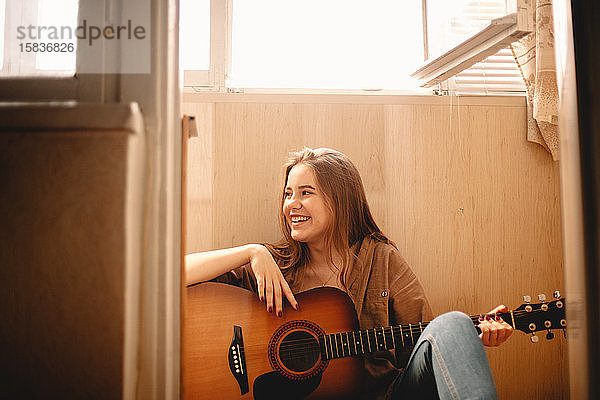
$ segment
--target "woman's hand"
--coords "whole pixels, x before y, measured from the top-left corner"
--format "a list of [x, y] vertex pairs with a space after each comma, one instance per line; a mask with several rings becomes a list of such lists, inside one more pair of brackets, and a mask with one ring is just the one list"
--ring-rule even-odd
[[508, 339], [508, 337], [513, 333], [513, 328], [499, 316], [495, 316], [496, 313], [505, 312], [509, 311], [505, 305], [500, 305], [489, 312], [484, 318], [480, 318], [478, 327], [482, 330], [479, 336], [485, 346], [498, 346]]
[[284, 278], [279, 267], [275, 262], [269, 251], [263, 245], [253, 245], [250, 259], [250, 264], [255, 276], [260, 300], [266, 302], [266, 307], [268, 312], [275, 310], [277, 316], [282, 317], [282, 306], [283, 294], [292, 306], [296, 310], [298, 305], [288, 284]]

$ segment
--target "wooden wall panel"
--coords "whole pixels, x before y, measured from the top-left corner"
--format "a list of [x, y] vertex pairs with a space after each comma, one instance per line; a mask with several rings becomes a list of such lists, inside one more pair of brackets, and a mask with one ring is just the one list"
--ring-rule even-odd
[[300, 150], [303, 146], [316, 147], [332, 147], [347, 153], [365, 172], [366, 176], [375, 176], [375, 179], [369, 179], [370, 197], [374, 204], [382, 204], [384, 187], [381, 180], [383, 161], [378, 156], [382, 137], [372, 134], [383, 130], [382, 106], [326, 105], [271, 104], [244, 103], [240, 104], [216, 103], [213, 204], [219, 206], [214, 209], [213, 244], [217, 248], [251, 242], [276, 240], [280, 237], [277, 216], [283, 173], [282, 166], [291, 151]]
[[[520, 303], [519, 295], [529, 294], [535, 299], [540, 292], [549, 296], [554, 289], [561, 289], [564, 293], [560, 217], [558, 164], [553, 162], [542, 148], [525, 140], [524, 109], [515, 110], [510, 108], [486, 109], [482, 107], [467, 107], [460, 119], [472, 143], [470, 150], [470, 174], [473, 178], [474, 218], [474, 269], [481, 269], [477, 278], [479, 305], [493, 304], [495, 295], [513, 307]], [[550, 343], [545, 340], [535, 345], [521, 338], [507, 344], [506, 352], [490, 351], [490, 358], [499, 380], [500, 391], [508, 398], [526, 398], [553, 399], [566, 397], [567, 373], [559, 367], [566, 366], [566, 342], [561, 338]], [[556, 366], [556, 376], [549, 380], [544, 371], [550, 366]]]
[[[518, 107], [460, 106], [454, 108], [435, 106], [391, 106], [387, 117], [386, 148], [389, 167], [389, 192], [387, 231], [396, 241], [404, 256], [416, 272], [426, 289], [436, 315], [454, 308], [472, 314], [489, 310], [502, 301], [513, 309], [521, 303], [523, 294], [535, 296], [540, 292], [550, 296], [553, 289], [563, 289], [558, 167], [541, 147], [525, 141], [524, 108]], [[529, 399], [566, 398], [565, 343], [562, 339], [534, 344], [518, 332], [514, 338], [498, 349], [487, 349], [501, 399]], [[553, 378], [548, 380], [548, 369], [553, 371]]]
[[[199, 213], [212, 222], [209, 232], [200, 233], [208, 227], [188, 220], [188, 250], [195, 251], [278, 239], [277, 211], [283, 164], [288, 152], [303, 147], [333, 147], [347, 154], [355, 163], [361, 173], [371, 207], [377, 221], [396, 243], [424, 285], [436, 314], [455, 309], [470, 313], [486, 312], [502, 301], [512, 308], [520, 305], [523, 294], [535, 295], [562, 288], [562, 249], [561, 245], [558, 166], [542, 148], [525, 140], [525, 106], [474, 105], [472, 100], [461, 105], [417, 104], [315, 104], [236, 102], [209, 103], [214, 109], [213, 128], [202, 133], [212, 143], [189, 160], [202, 156], [212, 175], [198, 174], [198, 182], [189, 182], [188, 186], [206, 187], [203, 199], [210, 202]], [[530, 343], [524, 334], [516, 333], [510, 341], [498, 349], [487, 349], [501, 399], [530, 399], [567, 398], [565, 342], [559, 335], [551, 342]]]
[[195, 116], [198, 136], [190, 138], [187, 143], [188, 148], [187, 171], [189, 178], [186, 186], [187, 194], [186, 204], [187, 224], [187, 230], [185, 244], [185, 252], [201, 251], [210, 250], [212, 246], [212, 204], [213, 182], [213, 135], [214, 103], [183, 103], [182, 108], [182, 113]]

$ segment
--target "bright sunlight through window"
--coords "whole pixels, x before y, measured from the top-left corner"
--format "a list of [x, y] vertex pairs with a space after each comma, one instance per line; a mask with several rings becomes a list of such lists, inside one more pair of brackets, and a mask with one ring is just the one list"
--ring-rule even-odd
[[[56, 26], [54, 27], [66, 26], [77, 27], [78, 4], [78, 0], [40, 0], [38, 12], [38, 25], [45, 26]], [[58, 71], [73, 74], [76, 68], [76, 52], [67, 53], [45, 52], [39, 52], [36, 57], [36, 69], [43, 70]], [[77, 43], [71, 39], [66, 38], [62, 40], [54, 40], [54, 43]]]
[[180, 68], [183, 70], [208, 70], [210, 63], [210, 0], [180, 0]]
[[[77, 24], [79, 0], [0, 0], [0, 77], [53, 76], [74, 75], [76, 68], [76, 40], [65, 35], [63, 39], [52, 37], [52, 35], [62, 35], [63, 30], [74, 32]], [[67, 44], [72, 46], [68, 51], [59, 51], [61, 44], [65, 50]]]
[[288, 0], [233, 0], [232, 43], [231, 69], [226, 86], [237, 88], [302, 88], [325, 89], [417, 89], [417, 82], [409, 76], [423, 60], [421, 1], [373, 0], [368, 1], [348, 0], [305, 0], [301, 2]]
[[4, 60], [4, 45], [5, 39], [4, 35], [5, 27], [5, 18], [6, 4], [6, 0], [0, 0], [0, 70], [4, 69], [3, 68]]
[[488, 0], [484, 1], [476, 0], [428, 0], [428, 29], [430, 49], [430, 55], [441, 54], [460, 43], [489, 24], [492, 19], [504, 16], [508, 12], [505, 0]]

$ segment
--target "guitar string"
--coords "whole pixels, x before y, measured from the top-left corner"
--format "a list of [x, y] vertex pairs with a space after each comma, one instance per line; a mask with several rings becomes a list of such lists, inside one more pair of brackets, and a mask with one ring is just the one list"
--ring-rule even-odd
[[[383, 327], [383, 333], [391, 335], [398, 336], [399, 332], [392, 333], [392, 328], [401, 330], [405, 335], [410, 334], [412, 338], [416, 334], [421, 334], [422, 332], [421, 326], [424, 330], [430, 322], [422, 322], [420, 328], [419, 323], [411, 324], [410, 328], [404, 325]], [[315, 338], [307, 338], [305, 339], [294, 339], [286, 341], [280, 348], [281, 348], [285, 345], [286, 349], [294, 346], [298, 344], [306, 343], [306, 344], [314, 342]], [[344, 332], [340, 332], [325, 334], [331, 336], [336, 334], [351, 333], [358, 333], [359, 335], [372, 333], [377, 334], [374, 330], [382, 329], [381, 327], [364, 330]], [[513, 314], [518, 317], [528, 314], [530, 315], [538, 313], [545, 313], [549, 312], [539, 309], [528, 311], [523, 310], [519, 311], [514, 311]], [[478, 321], [479, 316], [470, 316], [470, 319], [474, 322]], [[497, 315], [510, 317], [510, 313], [500, 313]], [[246, 348], [259, 347], [264, 347], [264, 345], [256, 345], [252, 346], [245, 346]], [[344, 343], [344, 339], [342, 337], [342, 346], [346, 345], [349, 346], [350, 342]], [[551, 328], [550, 329], [561, 329], [562, 327]], [[542, 330], [548, 329], [544, 327]]]
[[[405, 326], [392, 326], [384, 327], [382, 332], [386, 335], [392, 335], [392, 328], [397, 329], [401, 329], [403, 333], [420, 334], [422, 330], [418, 323], [414, 324], [411, 324], [411, 327]], [[347, 333], [359, 334], [359, 339], [361, 334], [366, 334], [370, 333], [377, 334], [376, 330], [382, 329], [381, 327], [366, 330], [343, 332], [339, 332], [327, 334], [325, 335], [331, 335]], [[294, 345], [294, 344], [314, 342], [314, 338], [308, 338], [304, 339], [295, 339], [286, 341], [285, 344]], [[517, 317], [528, 314], [531, 315], [535, 313], [545, 313], [548, 311], [538, 310], [534, 310], [530, 312], [525, 311], [519, 312], [513, 312]], [[472, 316], [470, 317], [473, 322], [477, 322], [479, 316]], [[420, 324], [424, 329], [430, 322], [424, 322]], [[498, 315], [510, 317], [510, 313], [503, 313]], [[550, 329], [560, 329], [563, 327], [552, 327]], [[399, 332], [393, 332], [394, 336], [398, 336]], [[549, 329], [545, 327], [538, 330], [544, 330]], [[344, 341], [343, 337], [341, 341]]]
[[[284, 350], [289, 353], [285, 356], [285, 360], [291, 361], [299, 359], [306, 359], [306, 356], [309, 355], [314, 357], [317, 354], [321, 353], [320, 346], [318, 351], [312, 351], [292, 346], [287, 346]], [[372, 348], [368, 352], [360, 351], [356, 348], [357, 351], [352, 351], [352, 345], [348, 342], [344, 345], [342, 338], [342, 347], [341, 351], [336, 349], [335, 353], [338, 355], [332, 357], [330, 356], [327, 357], [328, 360], [333, 359], [365, 354], [373, 352]], [[305, 341], [310, 339], [306, 339], [304, 340], [294, 340], [297, 341]], [[284, 346], [279, 346], [281, 350]], [[255, 346], [258, 347], [264, 347], [262, 346]], [[471, 318], [477, 318], [476, 316]], [[557, 329], [556, 327], [551, 329]], [[314, 342], [314, 339], [311, 341]]]
[[[321, 342], [319, 342], [319, 349], [315, 351], [317, 349], [308, 350], [305, 348], [298, 348], [295, 344], [312, 342], [314, 345], [315, 341], [314, 337], [305, 339], [298, 339], [287, 341], [279, 347], [279, 350], [287, 352], [285, 359], [289, 361], [300, 359], [305, 359], [309, 355], [313, 357], [321, 352]], [[353, 342], [348, 341], [344, 344], [342, 333], [352, 333], [350, 332], [337, 332], [340, 335], [342, 350], [336, 349], [337, 356], [330, 356], [326, 359], [333, 359], [365, 354], [373, 352], [373, 349], [369, 349], [364, 353], [362, 345], [360, 352], [357, 347], [352, 352]], [[417, 333], [417, 338], [422, 332], [422, 330], [430, 323], [426, 322], [419, 324], [411, 325], [410, 328], [404, 329], [402, 331], [406, 337], [409, 337], [408, 333], [404, 333], [405, 330], [410, 333], [411, 342], [414, 341], [414, 333]], [[397, 331], [394, 335], [393, 327], [387, 327], [356, 331], [353, 333], [359, 333], [359, 335], [372, 333], [376, 335], [375, 329], [382, 329], [383, 334], [386, 335], [386, 329], [390, 335], [398, 336]], [[533, 311], [519, 310], [512, 313], [517, 316], [537, 314], [549, 312], [541, 309], [531, 310]], [[258, 348], [264, 348], [264, 345], [246, 346], [247, 349]], [[475, 323], [480, 316], [470, 316], [471, 320]], [[337, 343], [336, 332], [330, 334], [325, 334], [334, 338]], [[499, 313], [498, 315], [510, 317], [510, 313]], [[242, 355], [245, 355], [245, 349], [241, 349]], [[253, 359], [252, 354], [246, 359]], [[561, 329], [557, 327], [545, 329]], [[399, 348], [406, 347], [401, 345]], [[375, 351], [382, 348], [378, 347]], [[394, 328], [399, 327], [401, 326], [394, 326]]]
[[[354, 350], [352, 345], [348, 344], [342, 348], [334, 350], [332, 355], [328, 355], [325, 359], [332, 359], [371, 353], [384, 350], [390, 350], [393, 348], [385, 348], [381, 347], [377, 349], [367, 349], [367, 351], [363, 351], [362, 347], [358, 347]], [[280, 355], [283, 351], [288, 353], [283, 357], [287, 360], [304, 359], [308, 356], [313, 357], [319, 354], [324, 354], [319, 346], [319, 350], [308, 350], [305, 348], [292, 347], [285, 349], [280, 349]]]
[[[280, 345], [280, 355], [283, 350], [287, 352], [283, 359], [290, 361], [300, 359], [304, 359], [308, 356], [314, 357], [319, 354], [323, 354], [319, 345], [319, 350], [313, 349], [312, 351], [305, 348], [299, 348], [295, 346], [288, 346], [284, 348]], [[353, 351], [353, 344], [347, 343], [340, 349], [332, 351], [337, 354], [327, 356], [326, 359], [333, 359], [366, 354], [383, 350], [390, 350], [394, 347], [388, 349], [382, 347], [375, 349], [367, 349], [367, 351], [363, 351], [362, 347], [357, 347]], [[251, 346], [248, 348], [257, 347], [265, 348], [264, 346]], [[402, 345], [398, 348], [401, 349]]]

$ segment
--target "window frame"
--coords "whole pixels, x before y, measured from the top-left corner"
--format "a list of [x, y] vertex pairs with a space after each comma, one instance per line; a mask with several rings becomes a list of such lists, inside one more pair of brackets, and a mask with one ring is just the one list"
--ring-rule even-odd
[[[0, 101], [66, 101], [70, 100], [96, 102], [110, 102], [118, 100], [117, 74], [102, 74], [78, 73], [76, 68], [75, 75], [57, 76], [37, 75], [13, 77], [0, 77]], [[122, 6], [122, 0], [79, 0], [79, 15], [87, 15], [100, 10], [106, 15], [110, 14], [113, 10], [119, 10]], [[81, 46], [77, 46], [76, 54], [77, 60], [77, 65], [79, 65]], [[106, 53], [102, 52], [104, 62], [106, 59]]]
[[[433, 58], [428, 58], [420, 68], [411, 75], [421, 81], [421, 88], [401, 90], [379, 89], [375, 91], [384, 94], [431, 94], [433, 89], [433, 94], [446, 94], [453, 85], [453, 77], [464, 70], [494, 54], [509, 44], [531, 32], [533, 28], [527, 5], [531, 0], [510, 0], [517, 12], [497, 19], [479, 32], [444, 54]], [[276, 93], [280, 94], [295, 93], [336, 93], [349, 94], [354, 93], [373, 94], [373, 90], [363, 89], [348, 89], [334, 90], [299, 88], [239, 88], [226, 86], [227, 77], [230, 70], [232, 26], [232, 0], [210, 0], [210, 57], [208, 70], [181, 70], [184, 92], [250, 93]], [[422, 0], [422, 25], [424, 56], [428, 57], [429, 43], [427, 24], [427, 0]]]
[[181, 70], [183, 77], [183, 85], [185, 89], [215, 91], [222, 92], [226, 91], [226, 78], [229, 68], [231, 57], [231, 48], [232, 0], [210, 0], [210, 43], [209, 66], [209, 70]]
[[227, 78], [230, 71], [231, 62], [232, 14], [232, 0], [210, 0], [210, 25], [210, 53], [209, 70], [181, 70], [184, 93], [222, 93], [239, 94], [243, 93], [254, 94], [315, 94], [319, 93], [326, 94], [358, 94], [373, 95], [374, 93], [383, 94], [408, 95], [431, 95], [431, 89], [424, 90], [417, 87], [406, 89], [323, 89], [301, 88], [251, 88], [226, 86]]

